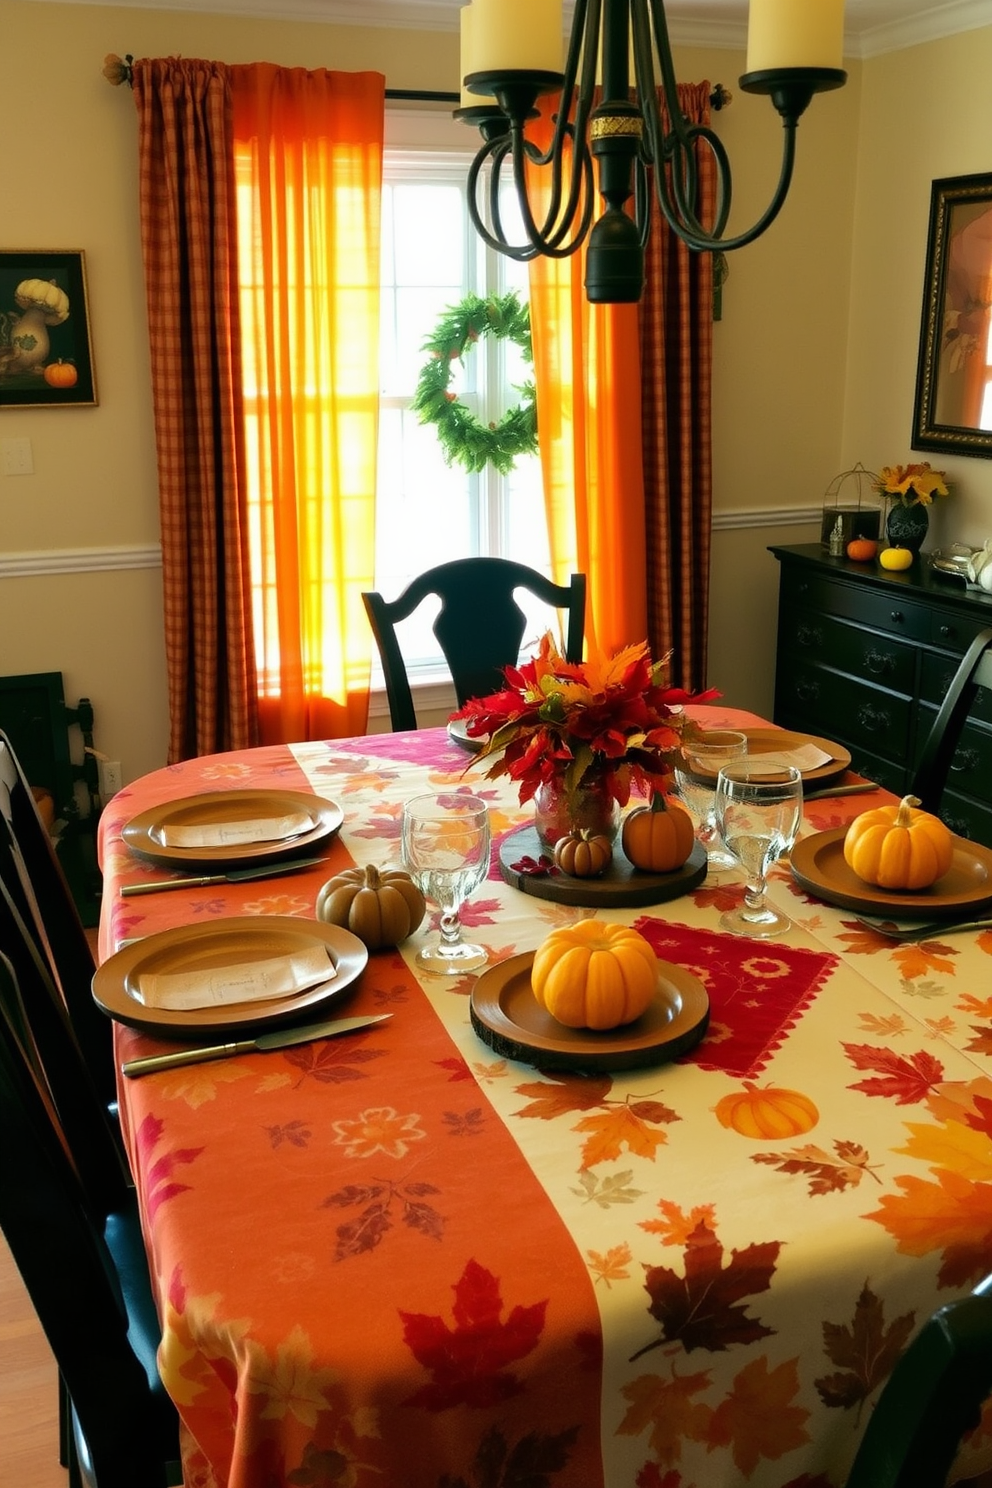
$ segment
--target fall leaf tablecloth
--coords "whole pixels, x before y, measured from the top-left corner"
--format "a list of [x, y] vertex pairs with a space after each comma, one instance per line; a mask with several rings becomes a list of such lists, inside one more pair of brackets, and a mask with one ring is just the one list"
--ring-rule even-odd
[[[184, 1421], [187, 1488], [691, 1488], [839, 1488], [892, 1363], [934, 1307], [970, 1290], [989, 1270], [992, 1240], [992, 935], [963, 935], [898, 947], [802, 892], [780, 865], [770, 894], [794, 921], [786, 937], [757, 943], [721, 933], [718, 914], [743, 891], [740, 875], [725, 874], [666, 904], [603, 914], [639, 926], [662, 958], [691, 970], [710, 992], [711, 1022], [704, 1042], [677, 1062], [623, 1074], [554, 1074], [496, 1056], [470, 1028], [470, 979], [416, 978], [412, 959], [431, 922], [398, 951], [374, 954], [347, 1011], [391, 1011], [392, 1020], [350, 1037], [203, 1064], [120, 1084], [121, 1107], [164, 1325], [159, 1367]], [[489, 801], [496, 841], [531, 815], [439, 729], [205, 757], [147, 776], [112, 799], [100, 823], [105, 886], [103, 955], [133, 936], [234, 915], [313, 915], [318, 887], [340, 866], [398, 861], [401, 803], [424, 788], [471, 789]], [[227, 786], [310, 789], [343, 807], [344, 828], [321, 863], [279, 879], [120, 898], [119, 884], [158, 876], [121, 843], [121, 826], [150, 805]], [[592, 913], [522, 893], [504, 883], [495, 864], [462, 916], [494, 963], [536, 947], [552, 927]], [[864, 796], [809, 803], [804, 831], [841, 825], [874, 801]], [[116, 1025], [121, 1059], [170, 1046]], [[992, 1440], [989, 1422], [962, 1456], [962, 1473], [986, 1464]], [[715, 706], [705, 714], [713, 724], [761, 721]]]

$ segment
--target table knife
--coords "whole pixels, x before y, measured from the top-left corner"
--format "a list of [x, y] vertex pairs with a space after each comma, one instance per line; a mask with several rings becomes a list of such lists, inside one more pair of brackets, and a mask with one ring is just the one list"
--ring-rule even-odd
[[804, 801], [823, 799], [866, 793], [885, 789], [874, 782], [866, 781], [861, 782], [804, 792]]
[[153, 881], [147, 881], [122, 885], [120, 891], [122, 898], [172, 889], [204, 886], [226, 882], [237, 882], [277, 876], [317, 865], [328, 860], [313, 857], [273, 863], [243, 869], [231, 870], [214, 874]]
[[263, 1052], [317, 1039], [327, 1038], [373, 1025], [391, 1018], [391, 1013], [332, 1020], [316, 1024], [280, 1029], [251, 1038], [222, 1044], [191, 1047], [171, 1053], [138, 1058], [122, 1063], [122, 1073], [132, 1078], [193, 1063], [214, 1060], [236, 1054], [258, 1051]]

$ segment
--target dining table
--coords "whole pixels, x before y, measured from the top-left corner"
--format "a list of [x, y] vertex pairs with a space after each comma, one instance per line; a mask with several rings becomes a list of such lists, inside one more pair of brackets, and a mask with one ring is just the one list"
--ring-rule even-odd
[[[438, 929], [435, 909], [399, 947], [377, 950], [322, 1015], [391, 1015], [348, 1034], [119, 1078], [119, 1107], [161, 1319], [160, 1374], [180, 1416], [187, 1488], [841, 1488], [893, 1362], [936, 1307], [968, 1293], [992, 1268], [992, 929], [956, 930], [952, 917], [921, 939], [897, 942], [799, 881], [786, 860], [772, 867], [767, 894], [792, 927], [772, 940], [725, 933], [719, 920], [744, 894], [743, 872], [703, 873], [681, 892], [642, 902], [576, 903], [549, 890], [532, 855], [506, 875], [507, 848], [534, 817], [510, 782], [444, 727], [240, 750], [185, 760], [134, 780], [106, 803], [98, 829], [104, 887], [98, 973], [105, 987], [134, 948], [268, 916], [314, 927], [321, 886], [353, 866], [399, 867], [403, 802], [424, 791], [478, 795], [488, 804], [494, 844], [489, 875], [461, 909], [464, 927], [489, 958], [483, 972], [446, 977], [417, 971], [415, 953]], [[540, 1046], [498, 1039], [476, 1015], [480, 993], [535, 951], [552, 931], [591, 917], [639, 929], [663, 965], [704, 988], [709, 1012], [696, 1041], [628, 1068], [543, 1061]], [[269, 878], [160, 888], [177, 873], [134, 848], [128, 825], [185, 798], [241, 789], [306, 794], [340, 809], [340, 823], [306, 865]], [[799, 845], [894, 799], [881, 790], [806, 800]], [[138, 1018], [113, 1018], [117, 1065], [192, 1042]], [[758, 715], [714, 702], [687, 709], [704, 727], [770, 728]], [[966, 1479], [990, 1463], [990, 1415], [961, 1448], [956, 1476]]]

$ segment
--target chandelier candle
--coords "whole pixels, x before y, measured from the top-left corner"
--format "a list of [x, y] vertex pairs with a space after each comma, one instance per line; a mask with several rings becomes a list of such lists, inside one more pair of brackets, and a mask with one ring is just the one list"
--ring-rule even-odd
[[[727, 234], [732, 185], [729, 159], [721, 139], [708, 125], [692, 124], [682, 114], [663, 0], [577, 0], [562, 72], [561, 0], [474, 0], [462, 10], [462, 106], [454, 117], [479, 127], [484, 142], [468, 173], [468, 202], [473, 227], [491, 248], [523, 262], [538, 256], [565, 257], [587, 242], [586, 293], [592, 303], [629, 303], [641, 299], [644, 249], [648, 228], [644, 167], [652, 164], [661, 213], [690, 249], [724, 252], [755, 240], [778, 215], [792, 180], [797, 122], [815, 93], [843, 86], [843, 0], [751, 0], [747, 70], [739, 85], [746, 92], [767, 94], [784, 122], [780, 178], [768, 206], [748, 229]], [[550, 144], [541, 149], [528, 132], [540, 96], [559, 94], [569, 105], [556, 110]], [[698, 151], [710, 150], [717, 180], [715, 220], [704, 222], [698, 200]], [[504, 166], [518, 199], [524, 241], [510, 242], [501, 222], [500, 191]], [[539, 211], [528, 195], [528, 175], [538, 175]], [[594, 221], [594, 160], [603, 208]], [[666, 132], [657, 96], [660, 85], [669, 122]], [[491, 163], [491, 178], [486, 185], [481, 170]], [[602, 102], [595, 101], [601, 77]]]

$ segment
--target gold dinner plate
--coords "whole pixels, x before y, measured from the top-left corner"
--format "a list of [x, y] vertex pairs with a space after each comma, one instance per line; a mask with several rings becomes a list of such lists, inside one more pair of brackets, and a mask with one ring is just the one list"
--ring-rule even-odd
[[[343, 823], [343, 812], [336, 803], [303, 791], [256, 789], [231, 789], [205, 793], [164, 803], [137, 815], [122, 829], [122, 839], [136, 854], [160, 867], [222, 869], [260, 865], [315, 853], [337, 833]], [[244, 842], [226, 846], [185, 847], [165, 842], [169, 827], [208, 827], [213, 824], [280, 818], [301, 810], [308, 813], [312, 823], [308, 829], [278, 841]]]
[[949, 871], [926, 890], [898, 892], [867, 884], [854, 873], [844, 860], [843, 845], [847, 827], [841, 827], [812, 835], [798, 842], [791, 853], [791, 867], [794, 878], [807, 892], [831, 904], [869, 914], [911, 919], [915, 917], [940, 919], [959, 917], [962, 911], [976, 911], [992, 905], [992, 849], [955, 836], [952, 861]]
[[669, 1062], [693, 1048], [705, 1035], [709, 1017], [709, 999], [703, 984], [687, 970], [659, 960], [659, 987], [654, 1001], [640, 1018], [626, 1025], [602, 1032], [569, 1028], [555, 1020], [534, 998], [530, 975], [535, 953], [519, 954], [483, 972], [476, 981], [470, 999], [471, 1024], [480, 1038], [498, 1054], [546, 1069], [585, 1071], [629, 1069]]
[[[114, 954], [99, 966], [92, 981], [93, 996], [99, 1007], [111, 1018], [151, 1034], [193, 1039], [266, 1025], [294, 1022], [351, 989], [366, 967], [369, 952], [360, 939], [341, 927], [291, 916], [233, 917], [213, 923], [179, 927], [147, 936]], [[234, 1003], [186, 1011], [148, 1007], [138, 999], [141, 975], [190, 974], [311, 951], [315, 945], [325, 945], [336, 973], [332, 980], [295, 993], [250, 1003]]]
[[[760, 762], [761, 755], [765, 753], [795, 750], [812, 744], [831, 757], [826, 763], [801, 773], [803, 783], [820, 788], [840, 777], [851, 766], [851, 754], [846, 748], [832, 741], [806, 733], [770, 728], [745, 728], [740, 730], [747, 738], [749, 763]], [[699, 775], [712, 773], [715, 777], [716, 772], [700, 770]]]

